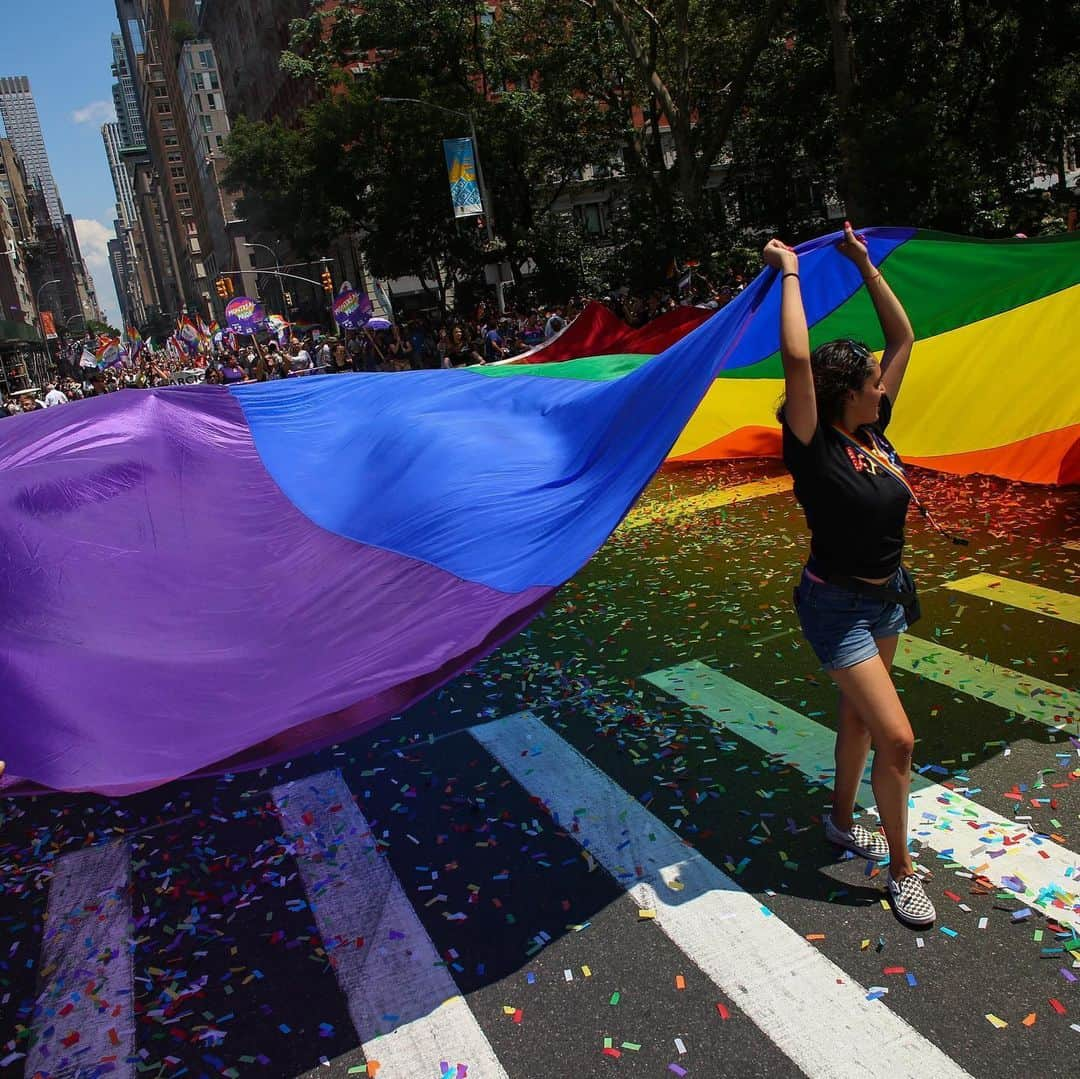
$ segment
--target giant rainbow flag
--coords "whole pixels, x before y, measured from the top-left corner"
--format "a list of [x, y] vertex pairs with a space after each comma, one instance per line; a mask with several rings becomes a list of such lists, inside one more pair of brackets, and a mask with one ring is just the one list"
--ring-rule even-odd
[[[1080, 234], [990, 242], [913, 229], [868, 229], [861, 232], [911, 318], [917, 341], [889, 434], [907, 462], [955, 474], [984, 473], [1033, 483], [1064, 484], [1080, 483], [1080, 333]], [[773, 289], [673, 447], [668, 461], [688, 462], [740, 457], [781, 456], [780, 432], [774, 413], [784, 386], [778, 338], [779, 294]], [[596, 304], [559, 336], [514, 362], [532, 365], [556, 363], [559, 377], [608, 378], [671, 346], [710, 313], [683, 308], [634, 331]], [[884, 341], [870, 300], [853, 265], [837, 263], [833, 236], [800, 247], [801, 284], [813, 346], [840, 337], [856, 337], [880, 354]]]
[[[0, 785], [7, 794], [58, 790], [133, 793], [177, 778], [259, 767], [366, 731], [453, 677], [523, 627], [609, 536], [667, 456], [683, 460], [768, 449], [774, 436], [771, 409], [779, 392], [777, 275], [769, 270], [715, 316], [678, 312], [637, 336], [623, 326], [619, 354], [449, 371], [344, 375], [232, 387], [200, 386], [128, 391], [4, 420], [0, 425], [0, 751], [10, 768]], [[1075, 476], [1079, 400], [1073, 382], [1079, 246], [1073, 241], [986, 245], [897, 229], [868, 230], [871, 253], [910, 308], [920, 340], [890, 435], [902, 451], [926, 463], [989, 461], [1001, 470], [1055, 483]], [[844, 333], [880, 344], [860, 279], [831, 236], [800, 247], [802, 284], [815, 340]], [[535, 361], [581, 346], [588, 320], [533, 355]], [[678, 340], [653, 356], [666, 333]]]

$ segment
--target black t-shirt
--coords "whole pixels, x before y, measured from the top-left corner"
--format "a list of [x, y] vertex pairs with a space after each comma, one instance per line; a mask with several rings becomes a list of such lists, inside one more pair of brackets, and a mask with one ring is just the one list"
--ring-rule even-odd
[[[905, 522], [910, 496], [903, 485], [872, 459], [851, 447], [834, 428], [818, 425], [809, 444], [804, 446], [783, 421], [783, 459], [794, 480], [794, 492], [805, 513], [811, 533], [811, 553], [825, 572], [868, 578], [884, 578], [895, 572], [901, 564]], [[890, 399], [882, 396], [878, 422], [870, 426], [893, 462], [903, 467], [899, 457], [884, 435], [893, 411]], [[855, 437], [868, 442], [868, 428], [861, 428]]]

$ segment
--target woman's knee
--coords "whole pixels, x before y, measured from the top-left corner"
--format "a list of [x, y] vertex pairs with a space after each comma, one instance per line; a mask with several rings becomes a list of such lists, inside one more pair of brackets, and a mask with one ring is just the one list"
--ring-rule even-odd
[[902, 725], [891, 726], [881, 732], [880, 736], [874, 740], [875, 753], [880, 756], [884, 756], [905, 768], [909, 767], [914, 751], [914, 735], [909, 723], [906, 722]]

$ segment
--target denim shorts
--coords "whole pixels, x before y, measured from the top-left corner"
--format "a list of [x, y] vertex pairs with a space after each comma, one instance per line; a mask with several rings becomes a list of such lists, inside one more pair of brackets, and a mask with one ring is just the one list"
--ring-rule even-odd
[[[795, 605], [803, 633], [825, 671], [849, 668], [878, 654], [877, 640], [898, 635], [909, 627], [903, 606], [870, 598], [834, 584], [812, 580], [805, 569], [794, 594]], [[900, 589], [900, 575], [898, 571], [886, 587]]]

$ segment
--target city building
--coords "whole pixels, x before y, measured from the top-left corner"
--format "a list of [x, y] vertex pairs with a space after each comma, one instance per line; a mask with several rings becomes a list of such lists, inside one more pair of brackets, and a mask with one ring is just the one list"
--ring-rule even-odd
[[150, 98], [147, 80], [149, 76], [143, 20], [143, 0], [115, 0], [125, 61], [124, 67], [135, 94], [143, 139], [143, 144], [123, 142], [121, 156], [131, 179], [139, 230], [134, 239], [138, 254], [136, 269], [140, 276], [148, 326], [154, 324], [157, 333], [172, 324], [185, 307], [181, 289], [181, 278], [168, 217], [169, 209], [161, 166], [155, 159], [149, 144], [147, 114], [143, 106]]
[[[245, 226], [237, 211], [239, 192], [223, 187], [220, 178], [227, 170], [226, 145], [231, 128], [214, 47], [208, 39], [201, 37], [184, 45], [181, 56], [180, 85], [206, 213], [206, 224], [213, 248], [206, 254], [206, 265], [211, 278], [227, 273], [234, 278], [234, 287], [244, 294], [256, 288], [252, 248], [247, 245]], [[218, 301], [219, 319], [224, 317], [224, 304]]]
[[[16, 153], [21, 159], [30, 183], [41, 197], [31, 200], [33, 223], [41, 251], [54, 274], [63, 275], [57, 291], [65, 318], [70, 321], [76, 314], [90, 320], [101, 317], [93, 281], [83, 259], [72, 219], [66, 213], [51, 170], [36, 105], [26, 76], [0, 76], [0, 117], [3, 121], [5, 133]], [[31, 261], [31, 280], [43, 279], [38, 273], [37, 258]], [[55, 250], [58, 244], [67, 249], [62, 252]]]
[[144, 148], [146, 144], [146, 136], [140, 108], [138, 89], [127, 54], [122, 34], [112, 34], [111, 41], [113, 56], [112, 73], [116, 80], [112, 90], [121, 147], [128, 150]]
[[194, 0], [115, 0], [129, 73], [133, 76], [146, 136], [147, 154], [132, 161], [133, 188], [145, 235], [152, 241], [151, 261], [158, 279], [162, 313], [170, 317], [185, 313], [208, 315], [212, 307], [213, 280], [206, 263], [207, 253], [213, 249], [209, 217], [198, 176], [202, 143], [195, 147], [189, 130], [180, 83], [183, 48], [196, 34], [197, 5]]
[[45, 197], [50, 219], [55, 226], [62, 228], [64, 213], [48, 157], [37, 109], [27, 76], [0, 77], [0, 114], [6, 134], [23, 162], [30, 180], [40, 184]]
[[[290, 43], [289, 23], [310, 13], [311, 0], [250, 0], [243, 6], [229, 0], [201, 0], [198, 13], [199, 40], [210, 44], [216, 61], [223, 104], [230, 123], [242, 116], [253, 121], [278, 120], [287, 126], [295, 122], [300, 111], [317, 99], [317, 88], [312, 80], [293, 79], [281, 69], [280, 56]], [[276, 263], [291, 267], [290, 272], [306, 278], [318, 278], [319, 265], [298, 263], [288, 246], [288, 237], [242, 234], [243, 222], [230, 225], [236, 258], [232, 265], [248, 272], [243, 276], [245, 293], [261, 297], [276, 309], [284, 298], [285, 314], [302, 305], [316, 311], [325, 300], [319, 287], [287, 279], [279, 291], [279, 279], [268, 273], [260, 274], [256, 285], [252, 271], [257, 264], [267, 271]], [[222, 187], [216, 179], [225, 174], [227, 163], [223, 155], [211, 161], [226, 219], [236, 218], [235, 207], [243, 193]], [[356, 271], [345, 270], [343, 274], [357, 281]], [[245, 239], [256, 246], [243, 247]]]
[[311, 8], [310, 0], [249, 0], [244, 5], [231, 0], [202, 0], [198, 14], [199, 34], [213, 44], [221, 75], [221, 87], [226, 97], [230, 117], [244, 116], [252, 120], [279, 119], [288, 126], [300, 110], [315, 99], [317, 88], [309, 81], [293, 79], [280, 69], [280, 55], [289, 45], [291, 21], [309, 15]]
[[33, 285], [29, 273], [29, 241], [33, 237], [27, 192], [28, 180], [23, 166], [9, 139], [0, 139], [0, 389], [5, 395], [39, 384], [46, 369], [46, 354], [42, 341]]
[[[118, 122], [103, 125], [102, 134], [117, 201], [117, 217], [114, 223], [116, 239], [109, 242], [110, 265], [124, 322], [129, 325], [143, 326], [147, 321], [146, 296], [153, 295], [153, 286], [146, 278], [145, 268], [140, 273], [140, 261], [145, 259], [144, 246], [132, 179], [125, 160], [124, 129]], [[119, 266], [113, 248], [115, 242], [120, 253]]]

